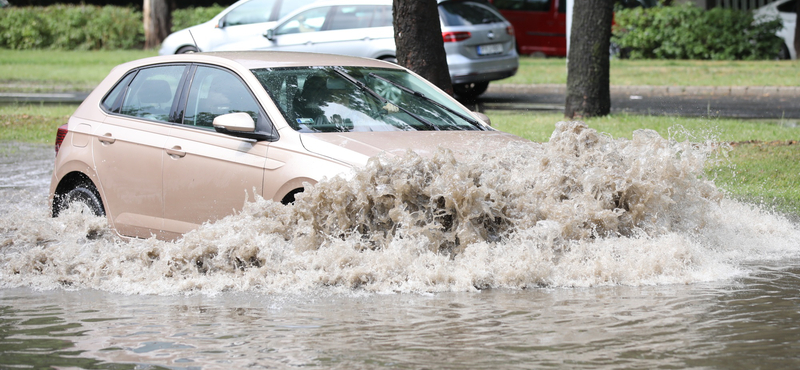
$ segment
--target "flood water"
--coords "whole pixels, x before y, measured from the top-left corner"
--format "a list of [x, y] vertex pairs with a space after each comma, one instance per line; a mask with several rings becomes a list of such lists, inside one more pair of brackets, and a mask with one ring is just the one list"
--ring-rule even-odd
[[346, 177], [317, 184], [289, 207], [257, 199], [250, 202], [242, 213], [204, 226], [175, 242], [118, 239], [103, 220], [85, 215], [76, 207], [57, 219], [48, 218], [47, 193], [53, 160], [52, 146], [0, 142], [0, 368], [226, 369], [307, 367], [353, 369], [392, 368], [466, 369], [565, 368], [608, 369], [788, 369], [800, 367], [800, 226], [782, 216], [731, 200], [701, 173], [706, 162], [724, 160], [724, 149], [714, 144], [660, 138], [651, 132], [640, 132], [631, 140], [613, 140], [580, 125], [559, 125], [549, 143], [511, 145], [490, 155], [439, 152], [432, 158], [382, 158]]

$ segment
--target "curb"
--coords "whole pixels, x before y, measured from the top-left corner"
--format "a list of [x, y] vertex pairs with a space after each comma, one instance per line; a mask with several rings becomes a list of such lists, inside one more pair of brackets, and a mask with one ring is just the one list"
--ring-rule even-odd
[[89, 94], [88, 92], [64, 93], [10, 93], [0, 92], [0, 103], [48, 103], [71, 104], [81, 104]]
[[[790, 86], [610, 86], [610, 94], [649, 96], [737, 96], [742, 97], [746, 96], [753, 97], [800, 97], [800, 87]], [[522, 85], [516, 84], [490, 84], [487, 91], [495, 93], [540, 94], [566, 94], [566, 85], [555, 84]]]

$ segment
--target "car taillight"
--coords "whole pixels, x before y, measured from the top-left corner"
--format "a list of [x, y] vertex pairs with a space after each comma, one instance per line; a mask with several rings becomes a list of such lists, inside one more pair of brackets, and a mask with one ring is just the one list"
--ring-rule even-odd
[[470, 38], [472, 33], [464, 31], [460, 31], [462, 32], [443, 32], [442, 34], [444, 43], [445, 42], [456, 42], [465, 40]]
[[512, 36], [514, 35], [514, 31], [513, 26], [508, 26], [506, 29], [507, 34]]
[[65, 124], [58, 128], [57, 133], [55, 144], [55, 148], [56, 156], [64, 139], [68, 132], [68, 126], [69, 125]]

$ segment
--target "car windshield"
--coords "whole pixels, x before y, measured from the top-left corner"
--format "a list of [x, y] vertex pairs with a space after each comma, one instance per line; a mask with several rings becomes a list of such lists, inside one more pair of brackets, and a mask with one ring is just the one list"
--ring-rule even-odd
[[360, 67], [304, 67], [300, 68], [276, 68], [256, 69], [252, 71], [272, 98], [291, 127], [300, 132], [359, 132], [382, 131], [477, 130], [485, 128], [473, 119], [470, 113], [419, 78], [402, 70]]

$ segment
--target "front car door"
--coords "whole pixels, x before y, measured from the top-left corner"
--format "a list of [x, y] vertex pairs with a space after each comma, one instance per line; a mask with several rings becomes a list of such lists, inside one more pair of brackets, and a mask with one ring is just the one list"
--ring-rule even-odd
[[304, 11], [277, 26], [273, 33], [273, 38], [270, 40], [265, 39], [266, 43], [263, 47], [255, 47], [258, 49], [264, 49], [286, 51], [311, 52], [316, 52], [316, 42], [324, 26], [329, 13], [334, 7], [330, 6], [323, 6]]
[[263, 191], [263, 179], [268, 143], [217, 133], [212, 126], [213, 119], [222, 114], [244, 112], [250, 114], [260, 127], [270, 125], [265, 114], [251, 92], [240, 78], [230, 71], [217, 67], [198, 65], [193, 70], [193, 77], [187, 81], [188, 90], [183, 99], [185, 106], [180, 124], [173, 127], [165, 144], [163, 157], [164, 211], [165, 224], [163, 229], [175, 236], [190, 231], [206, 221], [213, 221], [241, 210], [246, 200], [253, 200], [256, 195], [261, 196]]

